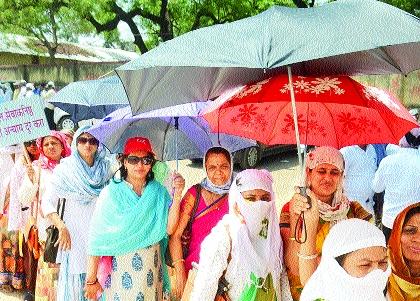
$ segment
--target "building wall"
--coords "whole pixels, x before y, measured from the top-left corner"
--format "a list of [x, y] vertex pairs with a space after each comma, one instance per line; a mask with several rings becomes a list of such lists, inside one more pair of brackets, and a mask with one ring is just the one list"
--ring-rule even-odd
[[[43, 57], [27, 55], [17, 54], [10, 53], [0, 52], [0, 67], [3, 66], [23, 65], [38, 64], [49, 64], [50, 62], [48, 57]], [[69, 62], [69, 60], [61, 59], [56, 59], [57, 64], [58, 63], [64, 63]]]

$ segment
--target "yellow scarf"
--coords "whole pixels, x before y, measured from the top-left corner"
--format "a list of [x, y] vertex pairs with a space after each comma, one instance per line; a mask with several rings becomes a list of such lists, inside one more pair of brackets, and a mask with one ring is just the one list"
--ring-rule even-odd
[[419, 300], [420, 296], [420, 286], [409, 282], [399, 277], [394, 274], [392, 274], [389, 279], [388, 289], [388, 293], [391, 301], [412, 301]]

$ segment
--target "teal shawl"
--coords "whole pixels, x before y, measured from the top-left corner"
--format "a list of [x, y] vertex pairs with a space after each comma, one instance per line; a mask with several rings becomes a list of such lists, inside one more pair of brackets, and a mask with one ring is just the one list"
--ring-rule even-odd
[[[154, 179], [147, 184], [141, 197], [137, 195], [127, 182], [123, 181], [118, 183], [111, 181], [100, 193], [92, 219], [90, 227], [88, 250], [88, 255], [99, 256], [117, 256], [134, 252], [139, 249], [160, 243], [161, 257], [163, 262], [168, 242], [167, 227], [170, 198], [169, 194], [165, 188]], [[164, 290], [169, 292], [169, 279], [165, 263], [163, 264], [164, 278]]]

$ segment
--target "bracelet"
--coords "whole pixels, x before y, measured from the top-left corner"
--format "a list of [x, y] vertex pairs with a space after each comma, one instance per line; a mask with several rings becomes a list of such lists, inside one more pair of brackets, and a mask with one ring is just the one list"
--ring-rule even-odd
[[91, 282], [87, 282], [84, 284], [89, 285], [93, 285], [97, 283], [98, 281], [97, 277], [95, 280], [96, 281]]
[[181, 262], [185, 262], [185, 260], [181, 258], [182, 259], [175, 260], [171, 263], [174, 265], [177, 263]]
[[289, 240], [294, 241], [296, 241], [295, 237], [289, 237]]
[[316, 258], [320, 255], [317, 253], [310, 255], [304, 255], [298, 252], [297, 251], [297, 256], [302, 259], [307, 260], [311, 260]]

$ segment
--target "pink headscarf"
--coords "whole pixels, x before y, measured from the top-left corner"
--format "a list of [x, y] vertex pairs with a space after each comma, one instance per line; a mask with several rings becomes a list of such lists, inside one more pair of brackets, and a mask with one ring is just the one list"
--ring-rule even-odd
[[45, 137], [52, 137], [57, 138], [61, 143], [63, 147], [63, 149], [61, 154], [61, 158], [69, 156], [71, 154], [71, 150], [66, 141], [65, 136], [63, 133], [56, 131], [52, 130], [48, 136], [38, 138], [36, 141], [38, 147], [40, 151], [40, 155], [38, 160], [33, 163], [37, 165], [39, 160], [40, 164], [40, 165], [42, 169], [46, 169], [53, 170], [55, 167], [59, 162], [48, 158], [44, 153], [42, 145], [43, 141]]

